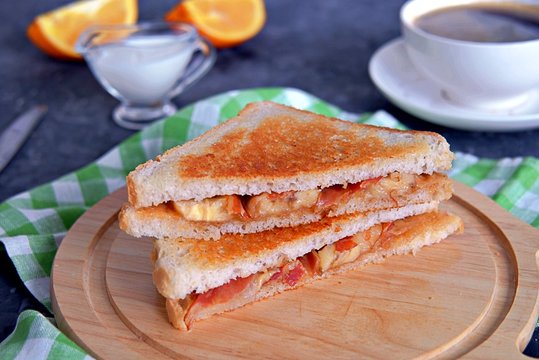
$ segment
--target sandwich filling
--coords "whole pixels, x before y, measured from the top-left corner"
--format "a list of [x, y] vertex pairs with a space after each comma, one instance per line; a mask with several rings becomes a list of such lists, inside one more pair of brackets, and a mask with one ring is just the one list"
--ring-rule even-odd
[[377, 224], [367, 230], [312, 251], [296, 259], [289, 261], [278, 267], [268, 269], [243, 278], [238, 278], [218, 287], [201, 294], [192, 293], [183, 299], [167, 299], [166, 306], [169, 317], [175, 327], [179, 329], [188, 330], [193, 321], [205, 318], [213, 314], [229, 310], [243, 305], [261, 297], [256, 294], [264, 293], [273, 288], [290, 289], [321, 276], [330, 271], [354, 262], [364, 255], [390, 246], [397, 236], [404, 233], [414, 226], [413, 222], [404, 219], [393, 222]]
[[182, 217], [190, 221], [215, 222], [222, 222], [234, 220], [240, 220], [263, 219], [268, 217], [300, 211], [309, 211], [318, 214], [331, 212], [338, 204], [354, 201], [370, 200], [379, 201], [391, 201], [393, 205], [399, 206], [399, 201], [405, 198], [416, 188], [445, 175], [438, 174], [429, 175], [425, 174], [417, 175], [394, 172], [384, 177], [379, 177], [362, 181], [354, 184], [336, 185], [326, 188], [301, 191], [291, 191], [280, 193], [264, 193], [252, 196], [229, 195], [212, 197], [198, 201], [191, 200], [181, 201], [171, 201], [168, 205]]

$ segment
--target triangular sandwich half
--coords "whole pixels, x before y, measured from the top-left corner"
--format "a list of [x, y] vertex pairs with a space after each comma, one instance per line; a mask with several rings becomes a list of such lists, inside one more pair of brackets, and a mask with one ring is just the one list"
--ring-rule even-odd
[[[158, 290], [166, 299], [166, 308], [170, 322], [177, 328], [187, 330], [194, 322], [222, 312], [228, 311], [324, 277], [362, 266], [372, 262], [379, 262], [389, 255], [414, 253], [423, 246], [437, 243], [451, 234], [461, 232], [463, 228], [462, 221], [454, 215], [435, 211], [436, 204], [424, 205], [410, 205], [402, 208], [369, 213], [328, 217], [318, 222], [290, 228], [283, 228], [247, 235], [228, 234], [215, 241], [203, 241], [191, 239], [166, 239], [154, 240], [154, 264], [153, 279]], [[421, 213], [429, 209], [434, 211]]]
[[278, 227], [289, 227], [321, 220], [326, 217], [445, 200], [451, 196], [451, 183], [442, 172], [450, 168], [453, 157], [448, 144], [442, 136], [430, 132], [404, 131], [359, 124], [327, 117], [270, 102], [250, 103], [240, 114], [184, 145], [173, 148], [162, 155], [137, 167], [127, 178], [129, 204], [125, 205], [120, 214], [120, 227], [133, 236], [184, 237], [203, 239], [217, 239], [227, 233], [254, 233]]

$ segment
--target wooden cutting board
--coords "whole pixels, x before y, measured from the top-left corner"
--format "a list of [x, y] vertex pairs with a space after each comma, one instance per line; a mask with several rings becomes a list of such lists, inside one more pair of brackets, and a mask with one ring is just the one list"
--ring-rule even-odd
[[125, 189], [118, 190], [100, 202], [81, 217], [63, 240], [53, 264], [52, 285], [53, 310], [60, 329], [96, 357], [109, 359], [216, 358], [294, 358], [321, 359], [332, 358], [449, 358], [504, 359], [524, 357], [521, 352], [529, 340], [537, 319], [539, 279], [538, 263], [539, 231], [518, 220], [486, 197], [459, 183], [455, 183], [455, 196], [442, 207], [461, 216], [465, 224], [465, 233], [448, 239], [437, 245], [423, 249], [415, 256], [393, 256], [385, 262], [315, 283], [195, 324], [191, 333], [181, 333], [168, 323], [162, 298], [152, 285], [150, 256], [151, 240], [133, 238], [120, 231], [116, 219], [120, 207], [126, 199]]

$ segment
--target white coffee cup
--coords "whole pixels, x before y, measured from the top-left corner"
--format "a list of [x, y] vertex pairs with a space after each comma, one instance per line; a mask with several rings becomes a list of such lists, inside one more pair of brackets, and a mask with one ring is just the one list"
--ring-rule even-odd
[[[445, 97], [458, 104], [477, 109], [494, 110], [510, 109], [524, 103], [533, 91], [539, 88], [539, 40], [503, 43], [489, 43], [454, 40], [430, 34], [418, 28], [414, 23], [417, 18], [432, 11], [451, 6], [478, 3], [509, 2], [496, 0], [410, 0], [401, 7], [400, 16], [402, 31], [408, 55], [419, 72], [439, 85]], [[539, 6], [539, 1], [509, 0], [515, 3], [533, 4]]]

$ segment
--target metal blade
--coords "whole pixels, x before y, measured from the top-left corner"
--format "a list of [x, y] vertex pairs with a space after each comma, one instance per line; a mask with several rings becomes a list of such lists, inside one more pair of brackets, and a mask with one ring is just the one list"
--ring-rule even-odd
[[47, 106], [43, 105], [39, 105], [32, 108], [16, 118], [0, 136], [0, 172], [3, 170], [20, 148], [36, 126], [40, 120], [47, 111]]

